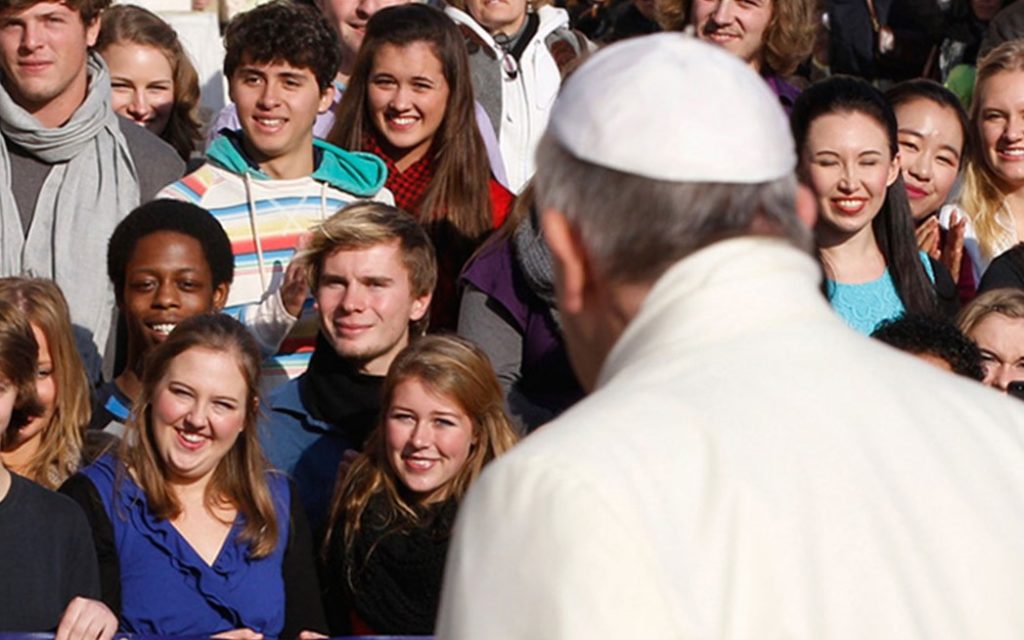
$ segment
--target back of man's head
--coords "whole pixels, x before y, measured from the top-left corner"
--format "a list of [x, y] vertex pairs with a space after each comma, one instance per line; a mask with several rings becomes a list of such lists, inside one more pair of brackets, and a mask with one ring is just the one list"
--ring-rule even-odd
[[592, 57], [566, 82], [538, 151], [538, 170], [535, 177], [538, 207], [560, 211], [576, 227], [596, 269], [607, 278], [625, 282], [652, 282], [669, 266], [698, 249], [720, 240], [745, 235], [772, 235], [787, 238], [805, 250], [811, 246], [810, 232], [795, 214], [795, 151], [784, 112], [764, 81], [736, 57], [715, 47], [678, 34], [661, 34], [612, 45]]

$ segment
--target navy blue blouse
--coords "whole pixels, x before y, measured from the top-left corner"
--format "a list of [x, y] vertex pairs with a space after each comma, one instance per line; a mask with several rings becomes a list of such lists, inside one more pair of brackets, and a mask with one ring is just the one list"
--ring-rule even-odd
[[149, 509], [145, 494], [128, 473], [121, 473], [120, 482], [116, 480], [119, 462], [108, 453], [80, 472], [94, 484], [112, 524], [121, 577], [121, 631], [134, 634], [172, 636], [207, 635], [243, 627], [274, 637], [280, 635], [285, 623], [285, 587], [282, 565], [289, 534], [290, 493], [287, 481], [282, 475], [271, 473], [267, 477], [279, 524], [279, 540], [273, 552], [266, 557], [254, 560], [248, 556], [248, 544], [237, 540], [244, 526], [244, 516], [238, 515], [213, 565], [208, 565], [168, 520], [157, 518]]

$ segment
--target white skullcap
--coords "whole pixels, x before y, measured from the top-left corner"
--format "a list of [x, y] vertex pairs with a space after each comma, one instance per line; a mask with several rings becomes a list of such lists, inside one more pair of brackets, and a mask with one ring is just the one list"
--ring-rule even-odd
[[657, 180], [691, 182], [760, 183], [790, 175], [797, 162], [787, 117], [774, 93], [762, 78], [734, 54], [681, 33], [665, 33], [626, 40], [598, 51], [567, 80], [553, 109], [547, 131], [573, 156], [596, 165]]

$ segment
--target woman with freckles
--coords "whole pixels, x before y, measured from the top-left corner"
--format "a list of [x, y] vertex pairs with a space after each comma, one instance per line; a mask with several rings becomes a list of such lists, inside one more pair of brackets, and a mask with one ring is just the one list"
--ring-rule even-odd
[[834, 309], [856, 330], [869, 335], [880, 322], [906, 313], [925, 314], [938, 312], [937, 295], [933, 284], [937, 275], [944, 274], [943, 298], [954, 296], [950, 279], [942, 266], [917, 249], [909, 205], [900, 172], [896, 118], [884, 97], [866, 82], [839, 75], [811, 86], [798, 97], [791, 120], [799, 158], [798, 175], [818, 199], [818, 218], [814, 233], [825, 276], [824, 290]]
[[486, 355], [469, 342], [451, 336], [430, 336], [418, 339], [395, 358], [384, 383], [382, 420], [369, 438], [364, 451], [338, 483], [323, 552], [324, 606], [328, 613], [331, 635], [364, 634], [433, 634], [449, 537], [459, 502], [486, 464], [513, 446], [517, 437], [505, 412], [500, 385]]
[[120, 451], [106, 455], [67, 481], [61, 490], [81, 504], [91, 525], [100, 565], [102, 600], [119, 616], [121, 632], [145, 635], [236, 638], [291, 637], [325, 629], [317, 591], [309, 533], [303, 511], [285, 477], [270, 470], [259, 447], [256, 426], [261, 357], [255, 341], [239, 322], [223, 314], [196, 316], [179, 324], [149, 355], [142, 382], [142, 391]]

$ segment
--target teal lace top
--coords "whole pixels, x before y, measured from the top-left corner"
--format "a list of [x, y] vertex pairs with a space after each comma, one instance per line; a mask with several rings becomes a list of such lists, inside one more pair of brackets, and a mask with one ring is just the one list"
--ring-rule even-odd
[[[869, 336], [882, 321], [898, 317], [904, 313], [905, 309], [896, 291], [891, 275], [886, 267], [881, 277], [870, 282], [855, 284], [848, 284], [827, 280], [830, 303], [833, 308], [853, 329]], [[930, 280], [934, 283], [935, 277], [930, 261], [926, 253], [920, 252], [920, 257]]]

